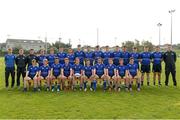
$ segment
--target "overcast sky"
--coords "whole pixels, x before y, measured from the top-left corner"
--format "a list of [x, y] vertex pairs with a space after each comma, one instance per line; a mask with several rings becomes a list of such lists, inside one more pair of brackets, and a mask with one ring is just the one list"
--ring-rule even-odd
[[[68, 43], [70, 38], [74, 48], [78, 44], [95, 46], [97, 37], [97, 28], [99, 28], [99, 45], [108, 45], [113, 46], [116, 44], [121, 45], [121, 42], [128, 40], [132, 40], [137, 39], [141, 41], [143, 40], [148, 40], [152, 42], [157, 46], [159, 38], [157, 23], [162, 22], [161, 33], [161, 44], [170, 43], [170, 14], [167, 12], [171, 9], [177, 10], [173, 14], [173, 43], [180, 43], [180, 13], [179, 9], [180, 4], [179, 0], [0, 0], [0, 42], [5, 42], [8, 36], [10, 38], [43, 39], [47, 33], [48, 42], [55, 42], [60, 36], [63, 42]], [[117, 40], [114, 40], [116, 36]]]

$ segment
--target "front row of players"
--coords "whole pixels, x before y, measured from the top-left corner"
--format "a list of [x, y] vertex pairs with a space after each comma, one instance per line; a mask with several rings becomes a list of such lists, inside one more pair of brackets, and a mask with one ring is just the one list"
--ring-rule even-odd
[[75, 64], [71, 65], [68, 58], [65, 58], [65, 64], [61, 65], [58, 58], [55, 59], [55, 63], [50, 67], [48, 64], [48, 60], [44, 58], [43, 65], [44, 66], [38, 67], [35, 59], [32, 60], [32, 65], [28, 67], [27, 74], [26, 72], [26, 76], [24, 79], [24, 91], [27, 91], [28, 85], [33, 82], [34, 87], [34, 91], [39, 91], [41, 90], [41, 86], [43, 82], [45, 83], [47, 91], [52, 90], [50, 91], [54, 91], [56, 86], [58, 92], [64, 89], [65, 88], [72, 89], [75, 91], [77, 89], [77, 85], [79, 82], [79, 88], [80, 90], [84, 89], [84, 91], [87, 91], [87, 84], [89, 81], [90, 85], [90, 90], [92, 91], [96, 91], [97, 86], [97, 82], [102, 83], [103, 89], [105, 91], [109, 89], [110, 90], [114, 89], [116, 91], [121, 91], [121, 86], [125, 86], [125, 90], [128, 91], [132, 91], [132, 85], [134, 81], [136, 82], [137, 90], [140, 91], [140, 79], [139, 75], [138, 66], [134, 61], [134, 60], [133, 56], [132, 58], [131, 56], [129, 64], [125, 65], [123, 65], [123, 59], [119, 60], [120, 65], [116, 67], [113, 63], [113, 59], [109, 57], [108, 63], [109, 61], [109, 65], [105, 66], [102, 62], [101, 58], [98, 59], [98, 63], [93, 66], [90, 65], [90, 60], [86, 60], [86, 65], [84, 66], [78, 63], [80, 63], [79, 57], [75, 59]]

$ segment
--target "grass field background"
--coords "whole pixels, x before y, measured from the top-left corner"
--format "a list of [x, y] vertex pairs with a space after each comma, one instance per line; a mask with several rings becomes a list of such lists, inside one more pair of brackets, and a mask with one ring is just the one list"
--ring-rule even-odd
[[[164, 87], [164, 78], [165, 80], [164, 71], [164, 66], [163, 69], [162, 80], [163, 86], [161, 87], [156, 86], [152, 86], [152, 77], [151, 80], [151, 86], [143, 86], [141, 92], [134, 91], [129, 93], [123, 91], [119, 93], [115, 92], [108, 92], [104, 93], [100, 88], [96, 93], [88, 91], [86, 92], [75, 91], [77, 92], [68, 91], [70, 92], [63, 92], [57, 93], [47, 92], [43, 91], [39, 93], [35, 93], [31, 91], [23, 94], [22, 90], [15, 89], [7, 91], [4, 87], [4, 63], [2, 58], [0, 58], [0, 118], [61, 118], [114, 118], [112, 119], [121, 118], [180, 118], [180, 87], [174, 88], [172, 85], [172, 81], [170, 77], [170, 82], [169, 87]], [[177, 81], [179, 86], [180, 80], [180, 60], [179, 58], [176, 64], [177, 66]]]

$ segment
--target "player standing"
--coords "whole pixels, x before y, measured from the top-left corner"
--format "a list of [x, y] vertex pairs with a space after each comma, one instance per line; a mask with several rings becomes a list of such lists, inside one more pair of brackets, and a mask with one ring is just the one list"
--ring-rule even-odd
[[155, 52], [152, 53], [152, 58], [153, 62], [152, 60], [153, 64], [153, 75], [154, 73], [153, 78], [153, 83], [155, 86], [156, 82], [156, 76], [158, 76], [158, 83], [160, 87], [161, 85], [161, 72], [162, 68], [161, 63], [163, 59], [163, 55], [161, 51], [160, 53], [160, 48], [161, 47], [157, 46], [156, 45]]
[[142, 72], [141, 79], [141, 85], [143, 85], [144, 80], [144, 76], [146, 72], [147, 80], [147, 84], [149, 87], [150, 83], [150, 72], [151, 66], [150, 68], [151, 58], [151, 54], [148, 50], [150, 49], [146, 46], [144, 48], [144, 52], [141, 53], [141, 74]]

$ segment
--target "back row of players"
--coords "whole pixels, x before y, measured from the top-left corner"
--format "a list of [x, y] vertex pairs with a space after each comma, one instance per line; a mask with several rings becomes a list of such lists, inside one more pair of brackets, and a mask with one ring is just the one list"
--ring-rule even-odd
[[[26, 74], [22, 74], [24, 81], [24, 91], [27, 91], [27, 85], [28, 81], [33, 80], [34, 82], [34, 90], [41, 90], [40, 84], [42, 80], [46, 80], [47, 86], [47, 90], [55, 90], [54, 84], [54, 80], [57, 80], [57, 91], [64, 89], [65, 83], [68, 80], [68, 86], [75, 90], [77, 89], [76, 83], [79, 79], [80, 83], [80, 90], [84, 89], [86, 92], [87, 88], [87, 81], [91, 81], [90, 89], [96, 91], [97, 79], [103, 81], [103, 89], [106, 90], [107, 88], [114, 89], [120, 92], [120, 84], [125, 83], [126, 90], [132, 91], [133, 80], [136, 80], [137, 86], [137, 90], [140, 91], [140, 85], [143, 86], [144, 76], [146, 72], [147, 78], [147, 85], [151, 84], [150, 83], [150, 74], [149, 76], [151, 63], [152, 61], [153, 65], [153, 71], [154, 75], [153, 82], [155, 86], [156, 75], [158, 78], [158, 84], [161, 85], [160, 76], [161, 78], [161, 63], [163, 59], [163, 54], [160, 50], [158, 46], [155, 48], [155, 52], [152, 53], [148, 51], [148, 46], [144, 47], [144, 52], [138, 53], [135, 46], [132, 53], [128, 52], [126, 46], [123, 46], [121, 52], [119, 46], [116, 47], [114, 52], [109, 51], [109, 47], [107, 45], [104, 53], [101, 51], [99, 46], [96, 46], [95, 51], [91, 51], [89, 46], [86, 50], [88, 51], [84, 52], [79, 44], [77, 51], [73, 52], [73, 50], [69, 48], [68, 53], [63, 52], [63, 48], [59, 48], [59, 51], [56, 55], [53, 48], [50, 49], [50, 55], [45, 55], [42, 49], [39, 56], [34, 55], [34, 52], [31, 48], [30, 53], [25, 59], [26, 63], [28, 64], [28, 68]], [[23, 51], [22, 48], [19, 52], [19, 56], [15, 57], [15, 61], [17, 65], [21, 62], [19, 57], [23, 55]], [[141, 75], [140, 77], [139, 70], [139, 62], [141, 65]], [[17, 82], [19, 78], [20, 80], [20, 75], [17, 74]], [[5, 56], [5, 62], [7, 57]], [[21, 84], [17, 84], [18, 87]]]

